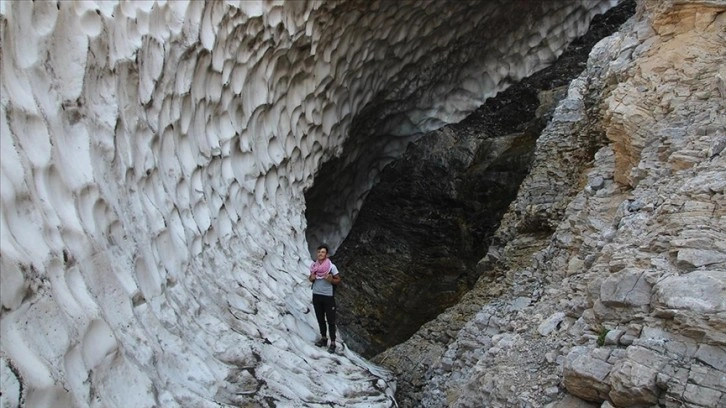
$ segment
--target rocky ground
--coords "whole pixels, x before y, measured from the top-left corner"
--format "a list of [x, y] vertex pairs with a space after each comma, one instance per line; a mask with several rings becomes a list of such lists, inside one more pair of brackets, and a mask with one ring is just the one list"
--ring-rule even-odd
[[478, 263], [479, 281], [458, 303], [427, 323], [407, 341], [376, 356], [373, 360], [393, 370], [399, 378], [398, 402], [405, 407], [525, 407], [628, 406], [707, 407], [726, 406], [726, 220], [725, 100], [724, 37], [726, 4], [722, 2], [696, 2], [688, 3], [643, 1], [634, 17], [620, 32], [599, 43], [591, 53], [586, 70], [571, 86], [537, 143], [533, 166], [493, 237], [486, 256]]

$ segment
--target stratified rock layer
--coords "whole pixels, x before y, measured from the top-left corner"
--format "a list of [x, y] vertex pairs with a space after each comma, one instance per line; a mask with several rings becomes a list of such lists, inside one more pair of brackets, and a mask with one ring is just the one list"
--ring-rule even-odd
[[556, 103], [565, 96], [569, 82], [583, 72], [591, 46], [613, 32], [634, 13], [635, 2], [624, 2], [594, 19], [587, 34], [571, 43], [560, 58], [550, 66], [500, 92], [460, 123], [449, 125], [427, 134], [409, 146], [404, 155], [381, 172], [380, 181], [372, 188], [350, 232], [333, 258], [346, 274], [345, 283], [337, 292], [340, 327], [347, 345], [365, 356], [372, 356], [407, 339], [423, 324], [457, 302], [479, 277], [476, 264], [486, 253], [493, 234], [530, 168], [537, 138], [552, 116]]
[[585, 73], [573, 82], [538, 144], [534, 164], [479, 267], [483, 276], [461, 302], [427, 324], [408, 341], [377, 356], [375, 360], [395, 370], [399, 380], [399, 401], [403, 406], [452, 407], [570, 407], [577, 402], [569, 394], [604, 407], [655, 406], [678, 407], [713, 407], [726, 405], [726, 258], [726, 152], [726, 87], [724, 83], [726, 3], [721, 1], [688, 2], [648, 1], [640, 3], [636, 17], [618, 33], [600, 42], [592, 52]]

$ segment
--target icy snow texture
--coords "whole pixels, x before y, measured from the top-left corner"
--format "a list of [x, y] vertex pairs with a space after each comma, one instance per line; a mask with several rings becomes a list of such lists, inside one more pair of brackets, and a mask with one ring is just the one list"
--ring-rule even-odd
[[[508, 2], [420, 2], [144, 1], [103, 1], [65, 2], [41, 1], [0, 2], [2, 88], [0, 124], [0, 255], [2, 352], [0, 356], [1, 406], [15, 406], [19, 401], [30, 407], [93, 406], [99, 407], [210, 406], [266, 401], [279, 406], [323, 405], [330, 401], [349, 406], [390, 406], [394, 387], [387, 373], [348, 352], [334, 357], [311, 346], [317, 331], [309, 305], [310, 289], [305, 277], [309, 260], [303, 191], [310, 187], [321, 163], [340, 153], [353, 118], [381, 91], [409, 102], [403, 115], [392, 116], [390, 134], [399, 136], [381, 151], [393, 158], [405, 147], [406, 136], [456, 121], [506, 85], [550, 63], [567, 42], [584, 31], [591, 17], [614, 3], [586, 1], [584, 7], [547, 2], [545, 19], [513, 23], [505, 33], [492, 26], [486, 60], [462, 61], [443, 78], [414, 77], [416, 71], [433, 66], [444, 52]], [[371, 174], [337, 191], [347, 205], [319, 232], [335, 246], [351, 227], [353, 215], [381, 165], [361, 150], [346, 159], [371, 163]]]

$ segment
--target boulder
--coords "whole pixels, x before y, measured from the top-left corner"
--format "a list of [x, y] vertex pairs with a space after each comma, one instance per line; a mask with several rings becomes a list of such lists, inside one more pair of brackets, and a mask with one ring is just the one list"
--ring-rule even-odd
[[658, 282], [654, 287], [653, 307], [663, 309], [685, 309], [701, 313], [713, 313], [726, 311], [726, 271], [698, 270], [688, 274], [677, 276], [669, 276]]
[[593, 356], [589, 349], [585, 347], [575, 347], [567, 356], [565, 360], [564, 371], [563, 375], [564, 379], [563, 383], [568, 392], [584, 400], [599, 402], [607, 399], [610, 390], [610, 386], [606, 380], [613, 366], [609, 363]]

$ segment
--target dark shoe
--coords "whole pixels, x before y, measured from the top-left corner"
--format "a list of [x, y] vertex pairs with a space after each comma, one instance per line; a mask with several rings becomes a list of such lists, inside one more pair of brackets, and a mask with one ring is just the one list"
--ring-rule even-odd
[[327, 338], [323, 337], [316, 342], [315, 343], [316, 346], [321, 347], [325, 347], [327, 344]]
[[336, 347], [334, 342], [331, 342], [330, 346], [328, 348], [328, 352], [333, 353], [335, 352]]

